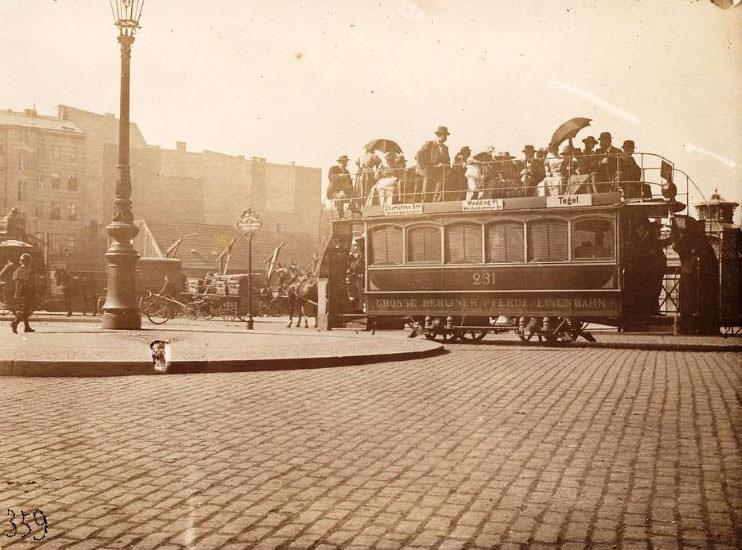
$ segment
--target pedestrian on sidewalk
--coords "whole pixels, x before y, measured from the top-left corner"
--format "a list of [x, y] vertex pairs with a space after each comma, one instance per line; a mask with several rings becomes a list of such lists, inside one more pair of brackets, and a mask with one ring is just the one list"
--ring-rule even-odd
[[29, 318], [32, 312], [36, 297], [35, 280], [35, 275], [31, 267], [32, 261], [32, 256], [27, 253], [23, 253], [20, 257], [21, 266], [16, 269], [12, 278], [14, 302], [14, 319], [11, 323], [11, 330], [16, 334], [18, 323], [23, 322], [25, 332], [36, 332], [30, 327]]

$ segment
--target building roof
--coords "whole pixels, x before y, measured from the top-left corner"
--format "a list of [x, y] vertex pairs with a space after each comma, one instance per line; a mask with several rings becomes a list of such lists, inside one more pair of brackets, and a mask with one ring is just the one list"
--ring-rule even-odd
[[728, 201], [723, 198], [718, 191], [718, 189], [716, 189], [708, 201], [701, 202], [693, 206], [697, 208], [701, 208], [710, 206], [715, 205], [734, 205], [735, 208], [739, 203], [732, 201]]
[[[215, 271], [218, 267], [218, 258], [231, 241], [236, 238], [231, 254], [228, 271], [234, 273], [248, 271], [248, 241], [237, 228], [225, 225], [215, 225], [191, 223], [180, 223], [176, 224], [157, 222], [151, 222], [144, 220], [144, 224], [158, 247], [163, 253], [182, 236], [183, 238], [175, 256], [182, 261], [183, 270], [192, 270]], [[253, 238], [253, 271], [265, 271], [265, 262], [281, 242], [285, 243], [279, 255], [279, 262], [288, 263], [293, 260], [302, 267], [311, 268], [312, 255], [317, 246], [317, 240], [313, 236], [259, 230]]]
[[40, 116], [36, 114], [17, 112], [5, 110], [0, 112], [0, 126], [17, 126], [78, 134], [83, 135], [82, 131], [70, 121], [52, 117]]

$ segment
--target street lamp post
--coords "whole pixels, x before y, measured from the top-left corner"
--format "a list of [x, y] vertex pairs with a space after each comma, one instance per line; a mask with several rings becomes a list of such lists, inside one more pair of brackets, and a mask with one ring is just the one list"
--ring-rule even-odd
[[107, 292], [102, 321], [102, 327], [108, 329], [141, 329], [141, 315], [136, 302], [135, 277], [135, 265], [139, 257], [131, 242], [138, 233], [138, 229], [133, 222], [132, 204], [130, 199], [132, 189], [131, 185], [129, 161], [129, 103], [131, 47], [137, 30], [144, 0], [109, 0], [114, 18], [114, 23], [119, 29], [118, 41], [121, 48], [120, 115], [119, 126], [118, 177], [115, 187], [114, 194], [113, 217], [106, 230], [111, 239], [111, 243], [105, 255], [107, 262]]
[[243, 212], [238, 223], [238, 227], [246, 236], [248, 240], [248, 306], [247, 329], [251, 330], [254, 329], [254, 321], [252, 315], [252, 239], [254, 235], [262, 226], [262, 222], [257, 212], [251, 208]]

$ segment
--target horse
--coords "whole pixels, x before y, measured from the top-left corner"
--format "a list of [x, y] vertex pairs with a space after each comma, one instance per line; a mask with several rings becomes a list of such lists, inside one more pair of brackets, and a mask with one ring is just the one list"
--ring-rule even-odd
[[[293, 316], [294, 306], [298, 305], [298, 317], [296, 325], [297, 327], [301, 325], [302, 314], [304, 317], [304, 327], [308, 328], [306, 308], [308, 304], [312, 304], [316, 309], [318, 300], [317, 279], [316, 274], [310, 275], [305, 272], [301, 269], [292, 266], [292, 268], [283, 268], [285, 271], [279, 274], [279, 280], [284, 279], [284, 283], [288, 300], [289, 321], [286, 327], [291, 327], [293, 322]], [[315, 308], [314, 319], [314, 327], [317, 328], [317, 314]]]
[[92, 315], [95, 316], [97, 306], [95, 292], [92, 281], [86, 277], [73, 275], [64, 268], [61, 267], [56, 269], [54, 275], [57, 286], [61, 287], [63, 293], [65, 309], [68, 317], [72, 315], [72, 306], [73, 300], [81, 302], [83, 316], [90, 309]]

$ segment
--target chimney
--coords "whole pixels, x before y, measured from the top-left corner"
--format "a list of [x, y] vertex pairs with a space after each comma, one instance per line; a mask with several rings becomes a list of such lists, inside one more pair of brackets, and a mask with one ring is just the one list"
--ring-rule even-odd
[[176, 150], [179, 152], [186, 152], [186, 142], [178, 141], [176, 141]]

